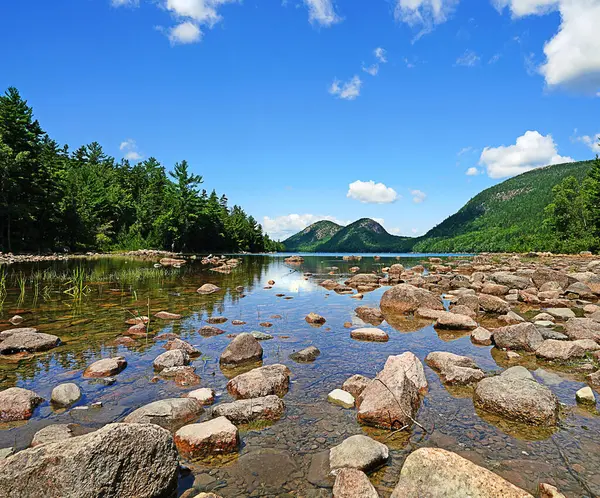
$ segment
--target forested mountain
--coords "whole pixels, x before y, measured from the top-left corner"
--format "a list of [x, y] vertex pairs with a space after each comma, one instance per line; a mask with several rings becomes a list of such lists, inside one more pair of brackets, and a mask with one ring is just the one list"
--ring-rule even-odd
[[[411, 239], [404, 237], [400, 237], [389, 234], [380, 224], [371, 219], [363, 218], [345, 227], [341, 227], [331, 222], [320, 221], [308, 227], [301, 232], [283, 241], [286, 251], [311, 252], [395, 252], [404, 250], [404, 245]], [[314, 237], [319, 233], [322, 237]], [[310, 239], [303, 238], [312, 235]]]
[[581, 183], [591, 169], [594, 161], [584, 161], [543, 167], [519, 175], [487, 189], [478, 194], [456, 213], [448, 218], [421, 237], [414, 240], [413, 251], [424, 252], [521, 251], [532, 251], [557, 250], [557, 236], [546, 221], [547, 215], [545, 209], [553, 200], [553, 188], [571, 176]]
[[261, 225], [237, 205], [230, 207], [226, 196], [202, 189], [203, 177], [191, 173], [185, 160], [176, 164], [170, 173], [154, 157], [134, 164], [126, 160], [117, 161], [104, 153], [101, 146], [95, 142], [72, 151], [52, 140], [33, 116], [33, 111], [15, 88], [9, 88], [0, 99], [0, 251], [37, 252], [68, 248], [72, 251], [150, 248], [192, 252], [213, 251], [275, 251], [281, 247], [263, 233]]
[[343, 227], [333, 222], [327, 220], [323, 220], [312, 224], [300, 232], [290, 237], [283, 242], [287, 251], [306, 252], [316, 251], [320, 245], [330, 240]]

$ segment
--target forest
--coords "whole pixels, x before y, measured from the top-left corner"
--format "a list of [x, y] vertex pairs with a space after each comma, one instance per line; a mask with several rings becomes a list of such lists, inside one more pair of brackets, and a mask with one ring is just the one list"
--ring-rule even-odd
[[0, 251], [17, 253], [63, 251], [71, 252], [132, 250], [152, 248], [182, 252], [261, 252], [282, 250], [282, 245], [270, 239], [256, 220], [237, 205], [230, 206], [227, 197], [202, 188], [204, 178], [191, 172], [189, 164], [184, 160], [175, 164], [171, 172], [153, 157], [133, 164], [125, 159], [118, 161], [105, 153], [99, 143], [84, 145], [73, 151], [51, 139], [34, 117], [33, 110], [15, 88], [10, 87], [0, 98]]

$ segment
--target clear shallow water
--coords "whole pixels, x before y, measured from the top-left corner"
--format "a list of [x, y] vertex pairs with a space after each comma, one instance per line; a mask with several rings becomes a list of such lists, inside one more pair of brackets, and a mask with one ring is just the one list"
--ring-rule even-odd
[[[0, 362], [0, 389], [16, 386], [32, 389], [48, 400], [53, 387], [62, 382], [77, 382], [85, 396], [79, 405], [102, 401], [103, 408], [56, 413], [45, 402], [28, 422], [0, 428], [0, 446], [26, 447], [37, 430], [51, 423], [77, 423], [94, 428], [120, 419], [139, 406], [158, 399], [178, 396], [197, 387], [212, 387], [218, 394], [217, 402], [232, 400], [224, 389], [228, 379], [219, 367], [218, 357], [230, 340], [226, 335], [257, 330], [274, 335], [274, 339], [261, 342], [265, 352], [263, 364], [284, 363], [293, 371], [290, 391], [285, 397], [286, 417], [268, 428], [243, 428], [240, 455], [224, 460], [191, 464], [192, 474], [181, 479], [180, 493], [195, 482], [199, 490], [214, 489], [223, 496], [328, 496], [317, 487], [327, 484], [319, 465], [319, 455], [352, 434], [366, 433], [391, 447], [391, 462], [371, 477], [382, 497], [391, 494], [406, 454], [421, 446], [438, 446], [457, 452], [535, 494], [538, 482], [553, 482], [569, 497], [600, 495], [600, 418], [594, 413], [575, 407], [575, 392], [584, 385], [582, 377], [554, 371], [530, 358], [527, 364], [539, 381], [548, 385], [566, 406], [561, 426], [556, 432], [535, 430], [475, 412], [469, 390], [446, 389], [433, 371], [425, 367], [430, 388], [417, 418], [428, 432], [418, 429], [395, 435], [357, 425], [354, 410], [344, 410], [326, 402], [327, 394], [356, 372], [372, 377], [381, 369], [388, 355], [411, 351], [422, 360], [430, 351], [448, 351], [473, 357], [484, 370], [491, 371], [510, 366], [503, 353], [471, 344], [468, 334], [438, 334], [433, 328], [405, 320], [379, 326], [390, 335], [389, 343], [370, 343], [353, 341], [345, 322], [363, 325], [352, 311], [359, 305], [377, 306], [385, 288], [366, 294], [362, 301], [327, 291], [316, 283], [325, 278], [345, 279], [351, 266], [360, 266], [363, 273], [397, 262], [391, 255], [375, 262], [371, 254], [359, 262], [342, 260], [341, 255], [307, 255], [303, 265], [285, 265], [283, 256], [242, 256], [242, 263], [228, 275], [212, 272], [197, 262], [176, 270], [168, 270], [165, 277], [129, 284], [117, 279], [91, 285], [91, 291], [78, 305], [56, 285], [35, 297], [29, 287], [20, 303], [18, 289], [11, 289], [0, 316], [0, 330], [11, 327], [5, 322], [17, 311], [27, 320], [21, 326], [33, 326], [62, 338], [64, 346], [28, 359]], [[169, 381], [152, 382], [152, 360], [163, 351], [164, 341], [153, 341], [155, 335], [172, 331], [199, 348], [204, 355], [193, 362], [202, 380], [199, 386], [182, 388]], [[124, 322], [134, 311], [146, 315], [149, 298], [151, 315], [162, 310], [183, 314], [183, 320], [172, 322], [151, 321], [151, 336], [131, 348], [113, 345], [113, 340], [128, 329]], [[92, 384], [82, 378], [83, 369], [97, 358], [116, 355], [126, 356], [129, 365], [109, 387]], [[124, 275], [122, 269], [141, 268], [151, 271], [151, 261], [106, 258], [91, 260], [85, 264], [101, 281], [106, 274]], [[207, 339], [196, 334], [209, 316], [226, 316], [230, 321], [220, 326], [228, 333]], [[312, 364], [295, 364], [287, 356], [310, 345], [318, 346], [322, 355]], [[75, 261], [42, 266], [13, 266], [8, 270], [29, 274], [33, 269], [51, 267], [59, 271], [82, 263]], [[311, 310], [324, 316], [328, 323], [316, 329], [303, 319]], [[224, 292], [206, 296], [196, 294], [197, 287], [208, 282], [218, 285]], [[422, 262], [412, 255], [398, 261], [408, 267]], [[243, 326], [230, 325], [235, 318], [248, 322]], [[244, 298], [234, 288], [239, 285], [245, 286]], [[271, 278], [276, 282], [272, 289], [263, 289]], [[258, 326], [264, 321], [274, 324], [269, 328]], [[303, 275], [304, 271], [314, 273], [308, 280]]]

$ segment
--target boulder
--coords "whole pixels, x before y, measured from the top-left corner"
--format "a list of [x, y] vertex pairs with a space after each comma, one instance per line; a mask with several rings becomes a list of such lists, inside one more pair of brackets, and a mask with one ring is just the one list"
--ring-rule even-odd
[[84, 372], [83, 377], [89, 378], [110, 377], [116, 375], [126, 368], [127, 362], [123, 356], [117, 356], [119, 357], [105, 358], [97, 361], [88, 366]]
[[595, 396], [592, 390], [589, 386], [585, 386], [576, 392], [576, 399], [578, 403], [593, 405], [595, 405], [596, 401]]
[[177, 338], [174, 339], [170, 340], [166, 343], [164, 347], [167, 351], [174, 350], [180, 350], [186, 352], [190, 356], [197, 356], [201, 354], [199, 350], [187, 342]]
[[544, 339], [536, 326], [528, 322], [498, 328], [493, 331], [493, 341], [498, 348], [513, 350], [522, 350], [530, 352], [534, 352]]
[[555, 318], [566, 320], [576, 317], [575, 313], [569, 308], [547, 308], [545, 312]]
[[199, 294], [211, 294], [217, 292], [221, 290], [220, 288], [213, 284], [203, 284], [200, 288], [196, 289]]
[[316, 360], [316, 359], [320, 354], [320, 350], [314, 346], [309, 346], [309, 347], [294, 353], [289, 356], [291, 360], [301, 363], [311, 362]]
[[526, 277], [520, 276], [508, 271], [502, 271], [492, 274], [490, 277], [493, 281], [499, 284], [504, 285], [512, 289], [525, 289], [531, 287], [532, 283], [531, 279]]
[[399, 284], [386, 291], [381, 298], [380, 307], [384, 315], [388, 313], [392, 314], [396, 313], [399, 314], [414, 313], [420, 307], [436, 310], [444, 310], [442, 302], [440, 298], [429, 291], [407, 284]]
[[183, 366], [190, 364], [190, 358], [188, 354], [184, 351], [180, 349], [174, 349], [165, 352], [156, 357], [153, 363], [153, 366], [156, 371], [161, 371], [167, 368]]
[[595, 294], [590, 287], [585, 284], [581, 282], [575, 282], [568, 287], [565, 292], [568, 294], [573, 294], [582, 299], [591, 299], [595, 298]]
[[594, 341], [590, 339], [584, 339], [572, 341], [568, 341], [549, 339], [541, 343], [535, 352], [537, 357], [547, 360], [558, 361], [568, 361], [583, 357], [589, 352], [600, 350], [600, 346]]
[[566, 498], [566, 496], [559, 491], [556, 487], [546, 483], [539, 483], [538, 489], [539, 491], [539, 498]]
[[564, 334], [572, 340], [587, 339], [596, 340], [594, 341], [600, 342], [600, 323], [590, 318], [571, 318], [565, 323]]
[[531, 276], [532, 280], [536, 287], [540, 287], [545, 284], [549, 282], [555, 282], [559, 285], [561, 289], [565, 289], [571, 284], [575, 282], [575, 279], [563, 272], [554, 270], [547, 268], [537, 268]]
[[201, 403], [190, 397], [188, 398], [172, 398], [155, 401], [141, 407], [135, 410], [125, 417], [124, 423], [132, 423], [155, 424], [173, 432], [184, 425], [198, 418], [204, 411]]
[[207, 388], [201, 388], [190, 392], [185, 395], [185, 397], [191, 398], [195, 400], [203, 406], [207, 405], [211, 405], [214, 401], [215, 397], [215, 393], [213, 389]]
[[465, 305], [455, 305], [450, 308], [450, 313], [452, 313], [460, 315], [465, 315], [471, 318], [475, 319], [477, 316], [477, 312]]
[[479, 298], [475, 295], [464, 294], [459, 296], [455, 304], [458, 306], [465, 306], [474, 311], [474, 312], [478, 312], [480, 309]]
[[348, 392], [344, 390], [339, 389], [335, 389], [329, 393], [327, 398], [328, 402], [338, 405], [344, 408], [353, 408], [355, 405], [355, 400], [353, 395]]
[[223, 324], [227, 322], [228, 318], [220, 316], [213, 316], [207, 318], [206, 322], [213, 325], [218, 324]]
[[35, 433], [31, 443], [31, 448], [42, 444], [53, 443], [78, 436], [86, 433], [86, 430], [82, 427], [76, 424], [51, 424], [38, 431]]
[[239, 375], [230, 380], [227, 385], [228, 392], [237, 399], [245, 399], [262, 397], [274, 394], [283, 397], [287, 392], [289, 385], [290, 370], [286, 366], [279, 364], [275, 364], [254, 369]]
[[175, 366], [164, 368], [160, 373], [161, 377], [169, 380], [173, 380], [177, 385], [184, 386], [192, 386], [200, 383], [201, 379], [195, 372], [195, 367], [191, 366]]
[[351, 331], [351, 338], [356, 340], [378, 342], [388, 342], [389, 338], [388, 334], [384, 331], [380, 329], [376, 328], [359, 328]]
[[411, 353], [406, 353], [402, 355], [389, 357], [382, 371], [378, 373], [374, 380], [368, 384], [361, 394], [358, 402], [359, 408], [357, 414], [358, 421], [363, 424], [389, 429], [398, 429], [406, 425], [411, 426], [420, 405], [419, 389], [424, 390], [427, 386], [421, 362]]
[[21, 352], [37, 352], [50, 350], [60, 345], [62, 341], [56, 336], [38, 332], [32, 332], [26, 329], [20, 329], [24, 331], [17, 333], [13, 333], [7, 338], [0, 342], [0, 354], [9, 355]]
[[477, 323], [470, 316], [464, 315], [459, 314], [451, 312], [445, 312], [440, 314], [435, 324], [436, 328], [444, 329], [459, 330], [472, 330], [477, 328]]
[[12, 329], [4, 330], [0, 332], [0, 342], [5, 340], [6, 339], [7, 339], [13, 335], [26, 332], [31, 333], [37, 333], [38, 329], [31, 327], [25, 327], [23, 328], [16, 328]]
[[77, 401], [81, 398], [81, 392], [79, 388], [76, 384], [72, 383], [65, 383], [57, 386], [52, 390], [51, 397], [51, 404], [61, 407], [67, 407], [71, 405]]
[[336, 473], [336, 478], [333, 489], [333, 498], [378, 498], [379, 496], [366, 474], [358, 469], [348, 468], [341, 468]]
[[492, 344], [492, 333], [488, 330], [482, 327], [479, 327], [471, 332], [471, 340], [474, 344], [478, 345], [487, 346]]
[[346, 439], [340, 444], [331, 448], [329, 453], [330, 459], [330, 471], [343, 468], [351, 468], [363, 471], [369, 471], [373, 470], [387, 462], [389, 455], [389, 451], [387, 446], [369, 437], [362, 435], [354, 435]]
[[503, 296], [509, 293], [509, 287], [504, 285], [498, 284], [491, 282], [486, 282], [481, 289], [481, 293], [485, 294], [497, 296]]
[[355, 312], [359, 318], [363, 321], [372, 325], [377, 326], [381, 324], [384, 320], [384, 316], [379, 309], [366, 306], [360, 306], [355, 309]]
[[515, 486], [496, 474], [471, 462], [455, 453], [438, 448], [421, 448], [408, 455], [401, 469], [399, 481], [390, 498], [436, 497], [459, 498], [471, 497], [476, 498], [534, 498], [529, 493]]
[[504, 314], [510, 311], [510, 307], [508, 303], [504, 300], [496, 296], [485, 294], [478, 294], [479, 305], [481, 310], [487, 313], [500, 314]]
[[157, 318], [167, 320], [178, 320], [182, 318], [182, 315], [174, 313], [172, 313], [164, 311], [161, 311], [153, 315]]
[[270, 395], [263, 397], [239, 400], [229, 403], [220, 404], [214, 407], [212, 413], [213, 417], [218, 417], [223, 416], [235, 424], [246, 424], [258, 420], [277, 421], [283, 416], [285, 409], [285, 405], [282, 399], [275, 395]]
[[223, 352], [219, 360], [221, 365], [232, 365], [232, 366], [261, 361], [263, 357], [263, 349], [259, 341], [250, 333], [241, 333], [230, 342]]
[[365, 387], [373, 380], [369, 378], [359, 374], [355, 374], [349, 378], [343, 383], [342, 388], [345, 391], [349, 392], [355, 399], [357, 402]]
[[498, 320], [509, 325], [525, 322], [526, 320], [522, 317], [516, 313], [510, 310], [507, 314], [499, 316]]
[[189, 459], [201, 458], [217, 454], [225, 454], [237, 452], [239, 444], [239, 436], [237, 428], [226, 417], [220, 416], [220, 417], [201, 423], [186, 425], [181, 428], [175, 433], [174, 438], [175, 443], [181, 455]]
[[316, 324], [321, 325], [325, 323], [326, 321], [327, 320], [323, 317], [313, 312], [310, 312], [305, 318], [306, 322], [307, 322], [311, 324]]
[[442, 310], [434, 310], [427, 308], [422, 307], [415, 310], [414, 314], [417, 318], [421, 318], [431, 320], [436, 320], [446, 312]]
[[499, 415], [508, 419], [539, 426], [554, 426], [558, 424], [559, 403], [552, 391], [545, 386], [535, 381], [533, 377], [525, 368], [517, 366], [508, 369], [500, 375], [483, 379], [477, 384], [474, 394], [474, 403], [476, 407], [485, 411]]
[[24, 318], [22, 316], [18, 315], [15, 315], [8, 320], [12, 325], [16, 326], [20, 324], [24, 321]]
[[484, 378], [484, 373], [478, 366], [475, 361], [468, 357], [462, 356], [447, 352], [432, 352], [427, 355], [425, 362], [433, 369], [439, 372], [441, 381], [448, 384], [465, 385], [476, 382]]
[[150, 498], [169, 495], [177, 490], [178, 454], [171, 435], [163, 429], [154, 425], [126, 424], [109, 424], [94, 432], [80, 436], [23, 450], [8, 458], [0, 461], [0, 495], [15, 498], [27, 498], [37, 496], [48, 496], [66, 498]]
[[43, 399], [34, 392], [29, 390], [17, 387], [14, 387], [0, 391], [0, 422], [6, 422], [28, 420], [32, 415], [36, 407], [44, 401]]

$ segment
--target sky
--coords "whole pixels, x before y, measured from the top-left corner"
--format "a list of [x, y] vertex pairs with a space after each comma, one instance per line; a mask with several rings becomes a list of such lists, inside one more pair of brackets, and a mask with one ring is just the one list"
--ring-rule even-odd
[[0, 91], [14, 85], [34, 109], [35, 115], [52, 138], [72, 149], [97, 140], [111, 156], [137, 161], [155, 157], [168, 169], [185, 158], [194, 172], [203, 176], [206, 190], [216, 189], [255, 217], [275, 239], [283, 239], [322, 218], [346, 224], [362, 217], [376, 218], [393, 234], [421, 235], [453, 213], [481, 190], [530, 169], [546, 165], [593, 158], [598, 151], [600, 98], [600, 0], [4, 0], [0, 6]]

